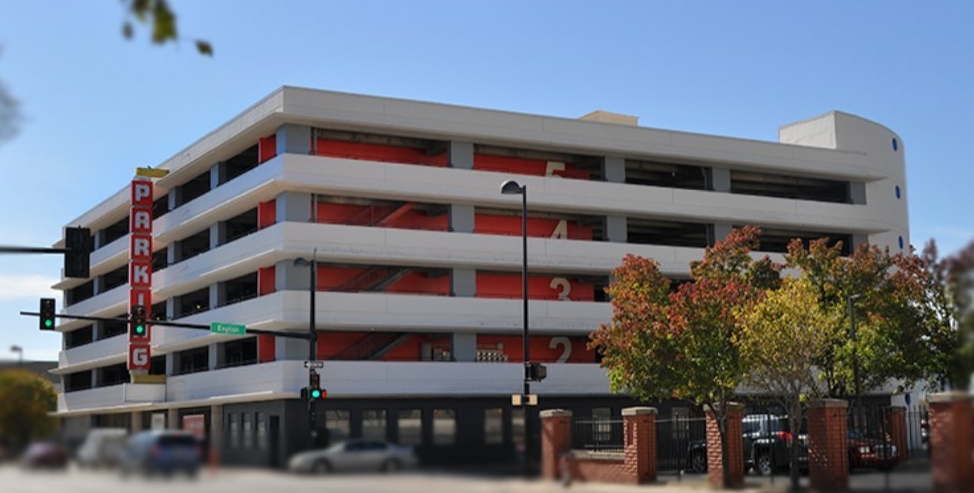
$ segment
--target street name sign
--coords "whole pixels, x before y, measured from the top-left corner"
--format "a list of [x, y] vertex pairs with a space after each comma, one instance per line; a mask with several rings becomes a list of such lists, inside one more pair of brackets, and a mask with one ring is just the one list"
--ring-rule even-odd
[[210, 328], [211, 333], [234, 335], [246, 335], [246, 326], [239, 324], [231, 324], [227, 323], [213, 322]]

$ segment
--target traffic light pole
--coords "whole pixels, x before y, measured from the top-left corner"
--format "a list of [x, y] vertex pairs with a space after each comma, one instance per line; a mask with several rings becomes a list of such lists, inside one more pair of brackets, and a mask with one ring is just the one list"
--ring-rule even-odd
[[[316, 361], [317, 332], [315, 315], [316, 313], [316, 284], [317, 277], [316, 270], [316, 249], [310, 262], [310, 275], [309, 292], [310, 299], [309, 332], [308, 336], [309, 344], [309, 361]], [[309, 449], [313, 449], [317, 444], [317, 428], [316, 409], [317, 399], [313, 398], [309, 394], [308, 399], [309, 433]], [[314, 385], [314, 374], [316, 373], [314, 369], [309, 369], [309, 383], [308, 388], [310, 392]]]

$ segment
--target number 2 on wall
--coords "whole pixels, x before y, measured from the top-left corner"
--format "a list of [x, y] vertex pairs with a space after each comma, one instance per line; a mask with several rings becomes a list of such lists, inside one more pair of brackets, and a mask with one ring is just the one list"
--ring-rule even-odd
[[571, 353], [572, 347], [571, 342], [568, 337], [558, 336], [560, 337], [553, 337], [549, 344], [549, 349], [557, 349], [559, 345], [563, 347], [561, 355], [557, 359], [556, 363], [565, 363], [568, 359]]

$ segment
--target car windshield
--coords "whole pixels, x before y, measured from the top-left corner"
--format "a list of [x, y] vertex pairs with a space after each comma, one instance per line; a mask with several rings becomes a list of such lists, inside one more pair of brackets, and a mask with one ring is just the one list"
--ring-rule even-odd
[[193, 446], [197, 444], [197, 441], [195, 437], [190, 435], [164, 435], [159, 437], [159, 444], [166, 447], [173, 446]]

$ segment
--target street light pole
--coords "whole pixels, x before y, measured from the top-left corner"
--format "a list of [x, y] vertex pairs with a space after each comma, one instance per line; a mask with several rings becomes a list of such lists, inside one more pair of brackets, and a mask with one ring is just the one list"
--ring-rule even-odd
[[522, 307], [523, 323], [522, 341], [523, 363], [523, 389], [522, 404], [524, 408], [524, 448], [523, 465], [525, 478], [531, 476], [530, 454], [531, 420], [529, 403], [530, 389], [529, 369], [531, 365], [530, 358], [529, 338], [528, 285], [527, 242], [527, 185], [519, 185], [515, 180], [507, 180], [501, 185], [501, 194], [520, 194], [522, 198], [521, 216], [522, 220]]
[[[848, 307], [850, 322], [851, 337], [853, 345], [853, 373], [855, 389], [855, 406], [857, 414], [862, 412], [859, 362], [858, 351], [857, 331], [855, 317], [855, 309], [854, 300], [860, 298], [861, 294], [848, 295]], [[862, 419], [858, 415], [856, 419]]]

